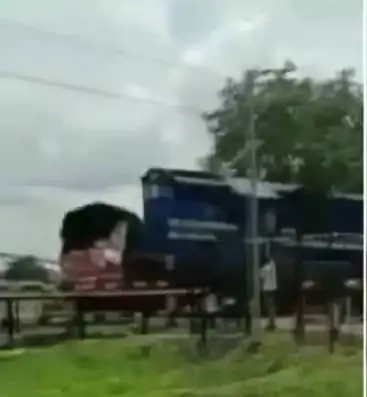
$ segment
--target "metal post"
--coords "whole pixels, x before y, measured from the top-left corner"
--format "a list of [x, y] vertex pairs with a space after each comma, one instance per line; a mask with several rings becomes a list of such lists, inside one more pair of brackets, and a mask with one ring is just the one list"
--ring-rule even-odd
[[[254, 92], [257, 78], [263, 76], [276, 73], [280, 75], [295, 71], [295, 67], [292, 63], [287, 62], [283, 69], [261, 69], [248, 71], [245, 78], [246, 88], [244, 93], [245, 97], [246, 109], [240, 108], [241, 113], [244, 109], [246, 114], [249, 114], [249, 123], [245, 131], [245, 137], [246, 137], [244, 150], [239, 151], [235, 157], [230, 163], [230, 167], [235, 166], [244, 156], [248, 156], [248, 167], [251, 172], [250, 178], [251, 184], [251, 192], [247, 214], [246, 234], [247, 248], [251, 243], [251, 248], [248, 263], [252, 263], [252, 281], [253, 287], [251, 303], [251, 317], [246, 314], [247, 324], [251, 323], [250, 328], [255, 342], [260, 342], [261, 338], [261, 289], [258, 232], [258, 209], [257, 186], [258, 177], [257, 160], [257, 147], [255, 123]], [[227, 167], [222, 162], [221, 167], [221, 171], [230, 176]], [[216, 135], [214, 144], [216, 149], [220, 139]], [[247, 272], [247, 282], [250, 282], [249, 272]], [[249, 150], [250, 154], [248, 155], [247, 145], [249, 142]], [[246, 304], [245, 312], [249, 311]]]
[[8, 299], [7, 301], [6, 299], [7, 311], [7, 322], [8, 338], [8, 342], [9, 346], [12, 346], [14, 342], [14, 334], [15, 330], [14, 317], [14, 302], [12, 299]]
[[247, 94], [249, 121], [248, 127], [246, 132], [246, 144], [249, 144], [249, 162], [251, 194], [249, 200], [249, 205], [247, 231], [247, 239], [251, 245], [252, 283], [253, 283], [251, 304], [252, 324], [252, 338], [254, 343], [260, 343], [261, 339], [261, 293], [260, 272], [259, 253], [258, 230], [258, 208], [257, 185], [258, 174], [257, 165], [257, 147], [255, 125], [254, 92], [256, 79], [256, 75], [254, 71], [247, 72]]

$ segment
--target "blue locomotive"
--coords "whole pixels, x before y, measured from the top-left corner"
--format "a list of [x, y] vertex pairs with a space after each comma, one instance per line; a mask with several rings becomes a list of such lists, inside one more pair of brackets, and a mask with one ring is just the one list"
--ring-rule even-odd
[[[249, 284], [245, 281], [249, 274], [246, 269], [249, 259], [246, 241], [246, 223], [250, 190], [249, 180], [239, 178], [227, 179], [205, 172], [162, 169], [155, 168], [147, 171], [142, 178], [145, 227], [144, 250], [154, 252], [163, 252], [173, 256], [175, 260], [175, 278], [178, 283], [189, 284], [205, 283], [221, 289], [245, 289]], [[302, 243], [302, 260], [305, 264], [305, 277], [313, 279], [320, 278], [327, 266], [331, 265], [335, 271], [343, 272], [343, 278], [362, 278], [363, 250], [362, 234], [363, 226], [363, 196], [335, 194], [327, 200], [323, 210], [325, 220], [324, 229], [305, 234]], [[283, 303], [290, 300], [290, 291], [297, 265], [295, 257], [299, 243], [295, 234], [297, 213], [303, 210], [296, 206], [293, 197], [299, 186], [265, 182], [258, 182], [257, 187], [259, 210], [258, 219], [260, 262], [270, 253], [277, 263], [280, 289]], [[342, 269], [337, 267], [338, 262], [348, 264]]]

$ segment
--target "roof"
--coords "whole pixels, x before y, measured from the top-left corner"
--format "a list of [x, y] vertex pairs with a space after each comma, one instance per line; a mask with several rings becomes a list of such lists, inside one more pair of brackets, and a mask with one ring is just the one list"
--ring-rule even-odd
[[[259, 197], [267, 198], [271, 198], [271, 194], [276, 195], [272, 198], [277, 198], [280, 194], [294, 191], [295, 190], [300, 187], [300, 185], [294, 184], [288, 184], [277, 182], [259, 181], [257, 185], [259, 192]], [[230, 181], [231, 185], [235, 180], [234, 187], [243, 192], [242, 194], [250, 194], [251, 190], [250, 181], [248, 178], [232, 178], [232, 182]], [[363, 194], [350, 194], [346, 193], [334, 192], [332, 196], [333, 198], [349, 200], [363, 200]]]
[[[277, 192], [280, 193], [286, 193], [295, 190], [301, 186], [297, 184], [288, 184], [277, 182], [266, 182], [269, 186]], [[336, 192], [335, 190], [332, 195], [333, 198], [349, 200], [363, 200], [363, 194], [355, 194]]]
[[161, 168], [155, 167], [147, 170], [142, 177], [144, 179], [148, 177], [153, 174], [157, 174], [164, 175], [171, 178], [183, 177], [184, 178], [196, 178], [208, 180], [220, 180], [224, 179], [215, 174], [209, 172], [197, 170], [187, 170], [177, 169]]
[[[151, 168], [143, 175], [142, 180], [145, 181], [149, 180], [154, 181], [161, 180], [169, 180], [181, 183], [211, 186], [227, 186], [231, 188], [237, 193], [241, 195], [251, 195], [251, 183], [249, 178], [225, 178], [210, 172], [195, 170], [169, 169], [157, 168]], [[279, 198], [282, 193], [292, 192], [297, 189], [301, 185], [293, 184], [287, 184], [278, 182], [258, 181], [257, 184], [258, 197], [263, 198], [274, 199]], [[363, 200], [363, 195], [359, 194], [346, 194], [335, 192], [332, 197], [350, 200]]]
[[142, 180], [151, 182], [156, 181], [174, 181], [179, 183], [212, 186], [228, 186], [227, 182], [221, 177], [212, 173], [207, 172], [203, 171], [189, 170], [171, 169], [151, 168], [143, 175]]
[[178, 177], [191, 178], [207, 179], [212, 180], [221, 180], [222, 178], [212, 173], [204, 171], [194, 170], [169, 169], [166, 169], [165, 172], [169, 174], [174, 178]]
[[[234, 190], [239, 194], [244, 195], [250, 195], [252, 190], [251, 183], [250, 179], [244, 178], [229, 178], [227, 181], [230, 186]], [[257, 197], [262, 198], [277, 199], [279, 196], [276, 191], [269, 182], [257, 181]]]
[[[143, 181], [150, 180], [163, 180], [167, 178], [178, 183], [208, 186], [220, 186], [232, 188], [237, 194], [244, 195], [249, 195], [251, 192], [251, 184], [249, 179], [245, 178], [224, 178], [212, 173], [201, 171], [189, 170], [169, 169], [151, 168], [142, 177]], [[260, 181], [257, 185], [258, 191], [258, 197], [263, 198], [278, 198], [278, 195], [274, 189], [272, 189], [269, 183]]]

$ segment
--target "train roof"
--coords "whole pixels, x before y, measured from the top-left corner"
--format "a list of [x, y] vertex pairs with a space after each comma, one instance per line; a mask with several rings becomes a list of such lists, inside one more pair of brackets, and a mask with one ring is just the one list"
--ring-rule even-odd
[[[206, 186], [216, 186], [229, 187], [236, 193], [240, 195], [246, 196], [251, 194], [251, 182], [249, 178], [231, 177], [232, 178], [225, 177], [204, 171], [192, 170], [170, 169], [156, 168], [152, 168], [147, 170], [145, 174], [141, 178], [143, 182], [148, 181], [164, 181]], [[259, 198], [270, 199], [275, 199], [279, 198], [284, 194], [289, 193], [296, 190], [301, 185], [264, 181], [257, 181], [257, 194]], [[363, 200], [363, 194], [350, 194], [334, 192], [332, 198], [351, 200]]]
[[190, 184], [208, 186], [217, 186], [228, 187], [227, 181], [223, 178], [212, 173], [207, 172], [203, 171], [187, 170], [173, 169], [151, 168], [141, 178], [143, 182], [174, 182], [186, 184]]
[[[235, 192], [241, 195], [246, 196], [250, 195], [252, 190], [251, 183], [250, 179], [244, 178], [228, 178], [227, 182]], [[275, 199], [279, 198], [279, 195], [269, 182], [261, 182], [261, 181], [257, 183], [257, 197], [267, 199]]]

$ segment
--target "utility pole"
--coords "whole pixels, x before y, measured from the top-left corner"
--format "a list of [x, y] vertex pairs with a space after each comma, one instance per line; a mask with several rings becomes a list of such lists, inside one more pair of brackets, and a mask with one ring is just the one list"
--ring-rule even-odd
[[[257, 186], [259, 177], [257, 156], [258, 144], [256, 133], [256, 117], [254, 100], [257, 78], [264, 77], [273, 74], [286, 74], [294, 71], [295, 67], [291, 62], [287, 62], [284, 67], [279, 69], [275, 68], [266, 69], [250, 70], [246, 73], [245, 78], [244, 100], [245, 104], [244, 108], [241, 106], [238, 110], [245, 113], [248, 117], [244, 133], [245, 143], [243, 150], [240, 150], [230, 164], [233, 168], [243, 157], [247, 160], [247, 167], [250, 172], [250, 194], [246, 201], [246, 217], [245, 234], [244, 238], [247, 251], [246, 270], [246, 291], [248, 291], [251, 285], [250, 313], [251, 333], [254, 347], [261, 343], [262, 328], [261, 323], [261, 287], [258, 225], [259, 223]], [[229, 176], [229, 171], [222, 162], [221, 170]], [[216, 139], [215, 145], [216, 147], [221, 139]]]
[[251, 274], [252, 294], [250, 302], [251, 320], [251, 333], [253, 344], [257, 345], [261, 343], [261, 293], [260, 270], [259, 245], [258, 232], [258, 198], [257, 189], [258, 177], [257, 154], [256, 129], [255, 125], [256, 119], [254, 104], [254, 93], [257, 75], [256, 71], [251, 70], [247, 73], [246, 80], [246, 92], [247, 112], [249, 118], [247, 127], [245, 131], [245, 144], [249, 145], [248, 158], [248, 168], [250, 172], [250, 183], [251, 191], [246, 203], [248, 209], [247, 213], [246, 232], [247, 248], [249, 251], [247, 266], [251, 266], [251, 270], [246, 273]]
[[251, 315], [251, 334], [254, 347], [261, 344], [262, 335], [261, 316], [261, 279], [260, 266], [259, 243], [259, 234], [258, 230], [259, 218], [258, 197], [257, 186], [259, 178], [257, 153], [258, 147], [256, 132], [256, 116], [254, 99], [257, 79], [272, 74], [277, 73], [285, 74], [295, 70], [295, 66], [289, 61], [282, 69], [271, 69], [249, 70], [246, 74], [245, 82], [246, 86], [245, 91], [245, 103], [247, 103], [247, 113], [249, 118], [245, 134], [245, 145], [249, 144], [248, 162], [247, 162], [250, 173], [250, 183], [251, 189], [248, 201], [248, 214], [246, 226], [246, 239], [251, 246], [247, 245], [247, 249], [250, 249], [249, 261], [247, 261], [247, 265], [251, 267], [252, 294], [250, 303]]
[[[245, 106], [239, 110], [245, 114], [247, 119], [244, 135], [244, 149], [240, 150], [231, 162], [230, 166], [235, 166], [239, 160], [244, 158], [247, 163], [247, 168], [250, 172], [250, 195], [245, 197], [245, 203], [246, 207], [245, 214], [245, 233], [244, 238], [246, 250], [246, 268], [245, 272], [246, 282], [246, 296], [244, 302], [245, 306], [246, 332], [251, 334], [254, 346], [261, 344], [261, 291], [259, 250], [258, 227], [258, 199], [257, 188], [258, 178], [257, 155], [257, 147], [255, 122], [256, 116], [254, 106], [254, 92], [256, 85], [256, 79], [261, 75], [270, 73], [261, 71], [250, 70], [246, 73], [245, 82]], [[222, 164], [222, 170], [226, 176], [230, 176], [229, 169]], [[216, 140], [214, 145], [218, 145], [218, 140]], [[251, 290], [251, 295], [247, 292]]]

